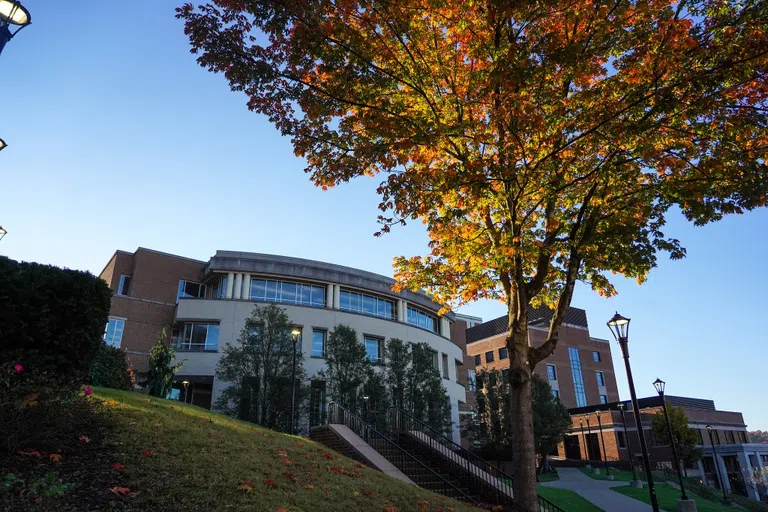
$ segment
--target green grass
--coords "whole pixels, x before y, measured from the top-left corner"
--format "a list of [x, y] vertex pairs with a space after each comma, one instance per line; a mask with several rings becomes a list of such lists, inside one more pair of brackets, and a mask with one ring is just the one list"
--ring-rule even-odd
[[555, 472], [551, 471], [547, 471], [538, 475], [538, 481], [541, 482], [548, 482], [555, 481], [559, 480], [559, 475]]
[[[614, 476], [614, 481], [632, 481], [632, 472], [628, 471], [618, 470], [614, 468], [609, 468], [610, 474]], [[599, 467], [599, 474], [594, 474], [594, 468], [589, 468], [583, 467], [579, 469], [584, 473], [584, 474], [593, 479], [600, 480], [606, 480], [606, 472], [604, 467]]]
[[[657, 483], [655, 487], [658, 501], [661, 508], [665, 510], [672, 511], [676, 510], [676, 503], [680, 498], [680, 491], [668, 485]], [[710, 501], [704, 499], [687, 491], [688, 498], [695, 500], [698, 512], [732, 512], [740, 507], [731, 507]], [[612, 490], [641, 501], [650, 504], [650, 499], [647, 487], [642, 489], [636, 489], [626, 486], [624, 487], [615, 487]]]
[[603, 512], [601, 509], [574, 492], [569, 490], [546, 486], [539, 486], [538, 491], [539, 495], [568, 512]]
[[[419, 502], [429, 502], [427, 510], [452, 509], [459, 511], [478, 510], [467, 505], [398, 481], [329, 450], [324, 446], [303, 438], [283, 434], [213, 413], [205, 409], [136, 393], [96, 388], [94, 396], [105, 401], [109, 426], [103, 448], [113, 453], [103, 471], [119, 472], [119, 486], [130, 489], [125, 496], [115, 496], [120, 510], [177, 510], [182, 511], [232, 510], [332, 512], [360, 510], [383, 511], [388, 504], [399, 512], [420, 510]], [[124, 464], [124, 468], [117, 470], [111, 468], [112, 463]]]

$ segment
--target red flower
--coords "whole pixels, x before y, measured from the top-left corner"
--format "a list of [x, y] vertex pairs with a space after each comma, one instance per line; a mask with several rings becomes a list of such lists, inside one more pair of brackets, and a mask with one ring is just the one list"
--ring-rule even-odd
[[84, 391], [85, 396], [91, 396], [93, 392], [92, 393], [92, 389], [88, 386], [85, 386]]
[[24, 369], [24, 368], [20, 363], [16, 363], [14, 366], [14, 371], [15, 369], [16, 374], [20, 374]]

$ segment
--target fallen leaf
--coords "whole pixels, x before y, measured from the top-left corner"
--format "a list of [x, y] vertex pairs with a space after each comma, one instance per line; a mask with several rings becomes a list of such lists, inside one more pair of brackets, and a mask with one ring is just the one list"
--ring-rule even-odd
[[291, 473], [286, 471], [281, 475], [289, 479], [294, 482], [298, 481], [294, 474]]
[[152, 425], [154, 426], [152, 427], [162, 427], [162, 423], [156, 423]]
[[292, 461], [291, 460], [287, 458], [282, 458], [284, 465], [292, 465]]
[[397, 512], [395, 507], [391, 505], [387, 504], [386, 504], [383, 509], [383, 512]]
[[116, 486], [108, 490], [117, 496], [124, 495], [128, 494], [130, 492], [130, 488]]
[[277, 511], [274, 512], [290, 512], [290, 510], [286, 508], [282, 507], [281, 507], [275, 510]]
[[252, 449], [254, 450], [253, 451], [257, 453], [261, 450], [257, 447]]
[[361, 468], [362, 469], [366, 467], [364, 464], [359, 463], [357, 464], [356, 465], [357, 468]]
[[28, 406], [34, 406], [38, 405], [38, 400], [36, 399], [40, 396], [36, 393], [32, 393], [23, 397], [23, 405]]
[[334, 460], [334, 459], [333, 455], [328, 452], [326, 452], [322, 454], [322, 458], [323, 457], [329, 460]]
[[276, 485], [273, 479], [265, 479], [263, 482], [265, 486], [274, 488]]
[[137, 423], [136, 421], [132, 421], [127, 424], [131, 425], [136, 425]]
[[305, 489], [307, 489], [311, 490], [316, 488], [317, 487], [311, 484], [305, 484], [301, 486]]
[[243, 480], [239, 485], [239, 489], [247, 493], [248, 493], [252, 492], [253, 488], [253, 486], [251, 482], [247, 480]]
[[153, 452], [151, 450], [143, 449], [142, 451], [141, 449], [141, 454], [146, 457], [153, 456]]
[[374, 494], [373, 490], [365, 489], [361, 493], [367, 497], [372, 497]]
[[63, 457], [59, 454], [50, 454], [50, 460], [54, 462], [60, 462], [62, 458]]
[[340, 467], [336, 466], [338, 467], [329, 467], [329, 471], [333, 472], [334, 473], [341, 473], [343, 469], [344, 468]]
[[85, 443], [89, 443], [90, 442], [90, 438], [89, 437], [85, 435], [81, 435], [79, 438], [80, 441]]
[[124, 464], [118, 463], [113, 463], [111, 467], [115, 470], [122, 470], [125, 466]]
[[222, 437], [223, 436], [219, 433], [216, 433], [215, 436], [216, 439], [221, 439]]
[[298, 447], [302, 447], [304, 446], [304, 442], [300, 441], [297, 441], [297, 445]]
[[33, 457], [40, 457], [41, 455], [38, 451], [34, 450], [29, 450], [31, 451], [20, 451], [19, 454], [21, 455]]
[[280, 450], [279, 451], [279, 456], [282, 457], [287, 457], [287, 451], [283, 449], [282, 449]]

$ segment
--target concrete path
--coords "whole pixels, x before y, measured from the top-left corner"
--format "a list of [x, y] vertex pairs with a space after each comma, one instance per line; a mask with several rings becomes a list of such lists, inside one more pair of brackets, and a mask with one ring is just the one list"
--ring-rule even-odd
[[565, 489], [573, 491], [607, 512], [652, 512], [651, 506], [610, 489], [616, 487], [627, 486], [628, 482], [609, 481], [592, 479], [584, 474], [577, 468], [558, 468], [559, 481], [545, 482], [540, 485]]

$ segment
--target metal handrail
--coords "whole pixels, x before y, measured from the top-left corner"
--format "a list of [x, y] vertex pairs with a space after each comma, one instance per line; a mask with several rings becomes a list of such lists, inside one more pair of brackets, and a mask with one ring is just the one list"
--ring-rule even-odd
[[[407, 433], [413, 430], [424, 433], [431, 439], [445, 447], [458, 456], [459, 460], [443, 453], [444, 458], [455, 468], [468, 475], [470, 482], [479, 488], [473, 490], [477, 494], [498, 504], [514, 504], [512, 484], [512, 478], [495, 466], [457, 443], [423, 421], [397, 406], [390, 406], [388, 410], [388, 426], [393, 429], [395, 425], [398, 433], [403, 432]], [[543, 511], [564, 512], [562, 509], [542, 497], [538, 496], [539, 509]], [[407, 417], [418, 429], [409, 428], [403, 429], [402, 416]], [[491, 479], [486, 478], [478, 470], [485, 472]], [[397, 414], [397, 418], [393, 422], [392, 413]]]
[[[336, 402], [329, 402], [328, 407], [328, 413], [327, 420], [330, 425], [332, 417], [338, 421], [340, 412], [343, 419], [341, 423], [349, 428], [390, 462], [418, 485], [431, 490], [436, 490], [427, 484], [438, 483], [438, 492], [444, 495], [453, 497], [458, 494], [458, 499], [476, 505], [480, 505], [477, 501], [405, 450], [394, 441], [374, 428], [359, 417]], [[379, 449], [372, 445], [372, 441], [383, 442], [385, 446], [395, 450], [396, 456], [388, 456]], [[407, 470], [405, 462], [407, 461], [416, 466], [416, 470]], [[449, 489], [453, 491], [453, 495], [448, 493]]]

